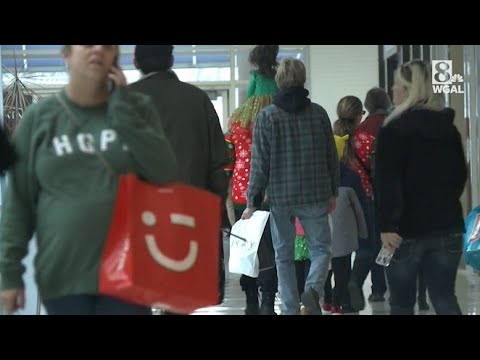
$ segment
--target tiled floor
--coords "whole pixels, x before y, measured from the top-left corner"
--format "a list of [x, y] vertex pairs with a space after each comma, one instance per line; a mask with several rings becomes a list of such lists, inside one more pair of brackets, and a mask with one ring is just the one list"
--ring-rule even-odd
[[[228, 239], [224, 239], [224, 245], [226, 260], [226, 265], [227, 277], [225, 301], [218, 306], [200, 309], [193, 314], [196, 315], [243, 315], [245, 303], [244, 293], [240, 290], [239, 281], [240, 275], [228, 273], [228, 264], [229, 246]], [[465, 270], [459, 270], [457, 281], [457, 294], [463, 314], [468, 315], [473, 315], [480, 314], [480, 273], [475, 273], [469, 269]], [[371, 303], [367, 302], [364, 310], [359, 313], [361, 315], [389, 315], [389, 310], [388, 302], [378, 303]], [[367, 297], [370, 293], [370, 289], [371, 285], [370, 278], [368, 278], [364, 285], [364, 292]], [[275, 311], [280, 315], [280, 303], [277, 298]], [[434, 315], [433, 311], [421, 312], [422, 315]], [[38, 312], [34, 309], [30, 311], [32, 315]], [[45, 314], [43, 307], [39, 313]], [[35, 303], [31, 306], [35, 309]], [[348, 314], [352, 316], [358, 314]]]
[[[224, 240], [224, 247], [226, 251], [227, 277], [225, 301], [221, 305], [198, 310], [194, 315], [243, 315], [245, 303], [244, 293], [240, 290], [239, 281], [240, 275], [228, 273], [228, 240]], [[463, 314], [468, 315], [473, 315], [480, 314], [480, 274], [474, 272], [469, 269], [465, 270], [463, 269], [458, 272], [457, 287], [457, 294]], [[363, 315], [389, 315], [389, 310], [388, 301], [381, 303], [370, 303], [367, 301], [365, 309], [358, 314]], [[370, 278], [368, 278], [364, 285], [364, 292], [367, 297], [370, 293], [371, 284]], [[426, 312], [420, 312], [421, 315], [432, 315], [435, 313], [431, 310]], [[275, 312], [280, 313], [279, 302], [277, 299]], [[386, 297], [388, 300], [388, 293]]]

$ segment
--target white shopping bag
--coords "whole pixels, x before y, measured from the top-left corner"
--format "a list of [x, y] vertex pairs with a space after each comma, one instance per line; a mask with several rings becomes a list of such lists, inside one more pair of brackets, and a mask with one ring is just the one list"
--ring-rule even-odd
[[261, 238], [270, 214], [268, 211], [256, 210], [250, 219], [237, 221], [233, 226], [231, 230], [230, 241], [229, 271], [232, 273], [241, 274], [256, 278], [259, 273], [259, 263], [257, 253]]

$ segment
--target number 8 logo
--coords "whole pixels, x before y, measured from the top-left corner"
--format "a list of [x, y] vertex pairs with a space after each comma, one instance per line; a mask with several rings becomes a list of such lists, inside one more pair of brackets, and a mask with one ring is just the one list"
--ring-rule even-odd
[[443, 61], [435, 60], [437, 61], [432, 61], [433, 74], [432, 83], [435, 84], [451, 84], [452, 72], [452, 64], [451, 66], [452, 61], [451, 60], [447, 60]]

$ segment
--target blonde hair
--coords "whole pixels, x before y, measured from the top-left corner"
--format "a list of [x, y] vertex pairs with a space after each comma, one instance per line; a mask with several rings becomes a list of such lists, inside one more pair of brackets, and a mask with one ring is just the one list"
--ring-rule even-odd
[[404, 86], [407, 92], [408, 96], [400, 105], [396, 106], [392, 112], [385, 120], [384, 124], [386, 124], [392, 120], [397, 118], [406, 111], [411, 108], [416, 106], [438, 111], [444, 108], [444, 101], [442, 95], [433, 93], [430, 65], [421, 60], [412, 60], [411, 62], [401, 65], [395, 72], [395, 81], [399, 86]]
[[281, 89], [293, 87], [303, 87], [306, 81], [306, 69], [302, 61], [297, 59], [290, 58], [286, 58], [281, 61], [276, 74], [275, 79], [277, 86]]

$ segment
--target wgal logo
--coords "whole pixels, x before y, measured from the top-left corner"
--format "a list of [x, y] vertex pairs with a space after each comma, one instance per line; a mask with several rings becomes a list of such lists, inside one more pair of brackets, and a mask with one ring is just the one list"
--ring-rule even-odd
[[[459, 74], [452, 74], [452, 60], [432, 60], [432, 82], [433, 92], [437, 94], [442, 93], [448, 94], [449, 93], [455, 93], [464, 94], [464, 91], [462, 87], [463, 80], [463, 76]], [[457, 83], [458, 85], [453, 84]]]

